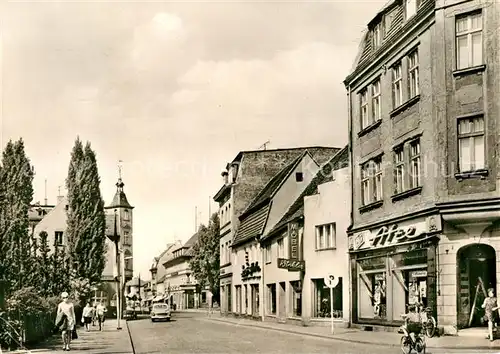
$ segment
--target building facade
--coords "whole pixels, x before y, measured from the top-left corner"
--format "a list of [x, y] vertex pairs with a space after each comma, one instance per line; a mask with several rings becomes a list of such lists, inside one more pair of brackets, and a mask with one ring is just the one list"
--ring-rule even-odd
[[[223, 178], [223, 185], [213, 198], [219, 205], [219, 215], [221, 222], [220, 236], [221, 260], [220, 278], [221, 286], [220, 293], [221, 313], [225, 314], [230, 313], [252, 313], [250, 305], [253, 301], [256, 310], [258, 301], [258, 291], [254, 285], [252, 289], [247, 289], [248, 296], [241, 284], [241, 272], [237, 269], [244, 265], [245, 259], [252, 257], [253, 262], [257, 261], [260, 254], [257, 250], [259, 246], [257, 241], [248, 246], [246, 252], [244, 246], [236, 249], [231, 246], [239, 223], [239, 217], [270, 179], [284, 167], [304, 152], [307, 149], [317, 162], [325, 162], [329, 153], [339, 149], [324, 147], [298, 148], [249, 151], [242, 151], [227, 165], [225, 170], [222, 174]], [[234, 280], [238, 280], [238, 287], [234, 286]], [[238, 295], [234, 292], [238, 289]]]
[[448, 333], [456, 333], [457, 329], [480, 325], [481, 311], [472, 311], [483, 296], [482, 288], [494, 287], [499, 292], [497, 260], [495, 256], [500, 234], [495, 224], [500, 215], [498, 171], [498, 146], [495, 142], [498, 136], [500, 82], [491, 78], [498, 77], [499, 68], [498, 53], [499, 43], [498, 26], [500, 6], [497, 1], [462, 1], [407, 0], [389, 2], [370, 22], [352, 73], [345, 80], [349, 98], [349, 131], [352, 177], [352, 217], [349, 234], [353, 322], [362, 325], [396, 326], [402, 323], [401, 313], [406, 312], [406, 305], [420, 303], [431, 308], [440, 326]]
[[193, 256], [193, 247], [198, 240], [198, 233], [196, 233], [183, 245], [172, 248], [171, 252], [164, 262], [163, 266], [165, 270], [165, 274], [162, 280], [163, 296], [171, 307], [179, 310], [186, 309], [191, 309], [206, 306], [211, 302], [211, 296], [209, 291], [200, 288], [191, 270], [190, 264], [190, 260]]
[[346, 326], [348, 322], [348, 297], [349, 288], [343, 285], [349, 274], [346, 269], [347, 259], [347, 236], [343, 231], [347, 230], [349, 207], [349, 200], [348, 151], [347, 147], [332, 155], [329, 161], [316, 169], [306, 183], [304, 189], [275, 225], [261, 237], [260, 242], [265, 262], [263, 276], [267, 291], [266, 302], [270, 317], [276, 316], [277, 321], [305, 325], [321, 325], [330, 323], [330, 290], [324, 286], [323, 278], [333, 273], [340, 281], [333, 291], [333, 300], [336, 326]]
[[[221, 221], [221, 228], [220, 232], [221, 262], [220, 277], [221, 287], [220, 291], [221, 313], [226, 314], [230, 313], [239, 314], [258, 314], [259, 293], [258, 284], [255, 284], [245, 292], [245, 288], [241, 283], [241, 266], [244, 266], [246, 261], [257, 262], [260, 254], [258, 241], [252, 242], [245, 247], [233, 248], [233, 240], [239, 225], [239, 217], [257, 195], [271, 179], [275, 175], [307, 149], [317, 162], [324, 163], [333, 150], [337, 152], [338, 148], [320, 147], [302, 147], [298, 148], [249, 151], [242, 151], [238, 153], [222, 174], [223, 178], [223, 184], [213, 199], [219, 204], [219, 217]], [[238, 286], [234, 285], [236, 280]]]

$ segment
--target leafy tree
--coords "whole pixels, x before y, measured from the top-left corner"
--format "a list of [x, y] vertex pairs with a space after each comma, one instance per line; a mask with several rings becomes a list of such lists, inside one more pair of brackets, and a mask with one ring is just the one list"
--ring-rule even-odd
[[88, 142], [84, 148], [78, 137], [72, 152], [66, 185], [68, 190], [68, 216], [67, 220], [68, 250], [69, 261], [75, 273], [71, 276], [73, 284], [79, 284], [86, 288], [83, 284], [96, 284], [100, 280], [105, 264], [106, 245], [105, 240], [105, 223], [104, 204], [100, 190], [100, 181], [95, 154]]
[[9, 282], [3, 282], [3, 288], [8, 292], [19, 289], [23, 286], [26, 279], [26, 275], [31, 273], [33, 264], [29, 258], [31, 244], [30, 239], [28, 213], [33, 196], [33, 188], [32, 183], [34, 174], [29, 160], [25, 153], [24, 143], [21, 139], [15, 142], [8, 142], [2, 156], [2, 170], [0, 176], [0, 184], [2, 188], [2, 199], [0, 203], [0, 271]]
[[194, 276], [202, 289], [208, 286], [213, 295], [213, 299], [218, 299], [219, 293], [220, 249], [219, 239], [220, 237], [220, 223], [217, 213], [214, 213], [211, 218], [208, 227], [202, 224], [198, 232], [198, 239], [193, 248], [193, 256], [190, 261], [190, 265]]

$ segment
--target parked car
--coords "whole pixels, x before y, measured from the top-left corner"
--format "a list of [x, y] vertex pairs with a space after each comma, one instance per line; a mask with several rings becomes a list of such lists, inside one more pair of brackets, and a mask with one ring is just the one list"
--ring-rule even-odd
[[171, 312], [170, 307], [168, 304], [162, 303], [157, 303], [152, 305], [151, 314], [150, 312], [151, 321], [154, 322], [157, 320], [163, 320], [170, 321], [171, 317]]

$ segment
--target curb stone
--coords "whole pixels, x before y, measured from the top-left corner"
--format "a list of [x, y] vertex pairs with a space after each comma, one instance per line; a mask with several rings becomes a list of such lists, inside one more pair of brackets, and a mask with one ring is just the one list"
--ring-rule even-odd
[[[332, 340], [335, 341], [347, 342], [359, 344], [374, 345], [384, 347], [395, 347], [399, 348], [401, 344], [385, 343], [377, 343], [355, 339], [340, 338], [333, 336], [329, 336], [321, 334], [302, 332], [298, 330], [291, 329], [285, 328], [277, 328], [253, 324], [239, 323], [234, 322], [221, 319], [213, 318], [205, 318], [202, 320], [215, 321], [232, 325], [234, 325], [257, 328], [265, 329], [270, 330], [313, 337]], [[444, 345], [436, 346], [431, 346], [427, 345], [427, 348], [432, 349], [469, 350], [499, 350], [494, 347], [488, 346], [442, 346]]]

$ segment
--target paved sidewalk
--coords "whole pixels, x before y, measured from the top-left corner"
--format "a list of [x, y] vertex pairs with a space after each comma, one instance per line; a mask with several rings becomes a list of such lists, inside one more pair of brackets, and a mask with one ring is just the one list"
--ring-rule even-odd
[[[218, 316], [214, 316], [203, 318], [203, 320], [224, 322], [238, 326], [247, 326], [280, 331], [297, 334], [348, 342], [390, 347], [400, 347], [401, 334], [393, 332], [384, 332], [380, 331], [374, 332], [366, 331], [350, 328], [335, 328], [334, 334], [331, 334], [331, 328], [319, 326], [300, 326], [288, 324], [282, 324], [274, 322], [264, 322], [246, 319]], [[500, 339], [491, 342], [484, 338], [452, 336], [445, 336], [441, 337], [426, 338], [427, 348], [453, 349], [476, 350], [494, 350], [498, 351], [500, 348]]]
[[[117, 320], [105, 320], [103, 331], [99, 331], [97, 326], [91, 328], [91, 332], [86, 332], [83, 327], [77, 327], [78, 339], [72, 341], [71, 346], [71, 353], [84, 354], [132, 354], [133, 350], [126, 321], [122, 321], [121, 330], [116, 329]], [[27, 351], [9, 352], [12, 353], [25, 353], [42, 354], [58, 352], [63, 352], [62, 340], [60, 336], [55, 336]]]

